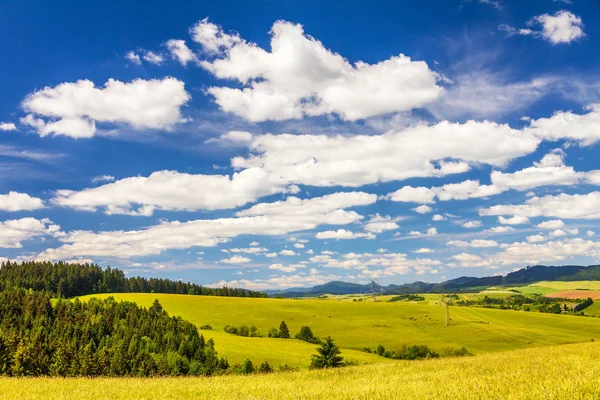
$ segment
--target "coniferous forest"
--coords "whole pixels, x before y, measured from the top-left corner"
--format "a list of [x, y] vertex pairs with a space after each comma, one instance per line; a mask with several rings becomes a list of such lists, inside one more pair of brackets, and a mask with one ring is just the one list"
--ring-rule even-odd
[[7, 262], [0, 265], [0, 291], [13, 288], [22, 288], [45, 292], [54, 297], [66, 298], [90, 294], [107, 293], [124, 293], [128, 292], [139, 293], [158, 293], [244, 297], [267, 297], [264, 293], [242, 289], [225, 287], [221, 288], [208, 288], [196, 284], [164, 279], [137, 277], [126, 278], [124, 272], [118, 269], [108, 267], [103, 270], [99, 265], [91, 264], [36, 262], [15, 263]]
[[49, 294], [19, 289], [0, 292], [0, 375], [21, 376], [101, 376], [212, 375], [228, 369], [229, 365], [226, 359], [218, 357], [212, 340], [205, 341], [195, 325], [177, 317], [169, 317], [157, 300], [148, 310], [130, 302], [117, 302], [111, 297], [104, 300], [92, 299], [88, 302], [59, 300], [53, 307]]

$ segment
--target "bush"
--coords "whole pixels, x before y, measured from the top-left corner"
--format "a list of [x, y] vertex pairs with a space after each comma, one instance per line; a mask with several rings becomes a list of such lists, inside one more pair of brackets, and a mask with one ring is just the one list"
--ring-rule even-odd
[[279, 371], [284, 372], [296, 372], [300, 370], [300, 368], [298, 367], [289, 366], [288, 364], [283, 364], [285, 365], [280, 365], [279, 370]]
[[212, 330], [212, 326], [210, 324], [206, 324], [199, 327], [201, 328], [198, 329], [205, 330]]
[[296, 339], [304, 341], [311, 343], [319, 343], [319, 339], [315, 337], [310, 327], [306, 326], [302, 326], [300, 330], [295, 336]]
[[239, 370], [241, 374], [250, 374], [254, 373], [255, 370], [252, 361], [246, 358], [242, 363]]
[[258, 371], [260, 373], [271, 373], [275, 371], [273, 369], [267, 361], [265, 361], [259, 366]]
[[381, 344], [377, 346], [377, 350], [376, 351], [378, 355], [382, 356], [385, 352], [385, 347]]
[[444, 351], [443, 354], [444, 357], [458, 357], [473, 356], [473, 354], [468, 351], [465, 347], [461, 347], [463, 348], [457, 349], [449, 348]]

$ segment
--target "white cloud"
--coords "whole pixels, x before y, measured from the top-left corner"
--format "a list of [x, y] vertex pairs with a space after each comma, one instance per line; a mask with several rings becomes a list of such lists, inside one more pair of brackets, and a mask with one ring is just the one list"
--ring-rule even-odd
[[238, 146], [246, 146], [252, 141], [253, 137], [251, 133], [244, 131], [230, 131], [226, 133], [219, 136], [219, 138], [212, 138], [205, 141], [206, 144], [215, 143], [227, 146], [235, 145]]
[[279, 252], [280, 255], [289, 256], [296, 256], [297, 254], [292, 250], [287, 250], [285, 249]]
[[220, 54], [222, 51], [231, 49], [233, 46], [242, 42], [238, 34], [228, 34], [223, 31], [222, 28], [208, 21], [208, 17], [199, 22], [190, 29], [190, 33], [194, 42], [199, 43], [202, 47], [204, 52], [210, 55]]
[[535, 226], [542, 229], [556, 229], [563, 228], [565, 225], [563, 221], [561, 220], [550, 220], [539, 223]]
[[503, 225], [515, 225], [526, 224], [530, 223], [529, 219], [524, 216], [516, 215], [510, 218], [507, 218], [500, 216], [498, 218], [499, 223]]
[[445, 216], [438, 214], [437, 214], [432, 217], [432, 220], [436, 222], [443, 221], [447, 219]]
[[54, 224], [48, 219], [39, 220], [34, 218], [24, 218], [16, 220], [8, 220], [0, 222], [0, 248], [22, 248], [22, 244], [21, 242], [35, 238], [49, 235], [58, 236], [60, 235], [60, 227]]
[[247, 257], [241, 256], [233, 256], [227, 259], [224, 259], [220, 261], [221, 263], [230, 264], [238, 264], [247, 263], [251, 261], [251, 259]]
[[414, 211], [420, 214], [425, 214], [433, 212], [433, 210], [430, 206], [424, 205], [422, 205], [412, 209]]
[[296, 243], [292, 246], [298, 249], [301, 249], [305, 247], [305, 245], [301, 243]]
[[400, 219], [396, 218], [393, 218], [389, 216], [382, 216], [378, 214], [372, 216], [370, 220], [364, 225], [364, 230], [369, 232], [380, 233], [385, 231], [398, 229], [400, 226], [396, 222]]
[[519, 35], [539, 37], [553, 44], [570, 43], [585, 36], [583, 29], [582, 19], [570, 12], [562, 9], [553, 15], [543, 14], [532, 18], [527, 24], [530, 28], [517, 29], [511, 26], [504, 24], [500, 25], [499, 29], [504, 31], [511, 35]]
[[533, 218], [534, 217], [545, 217], [571, 219], [600, 219], [600, 192], [594, 192], [587, 194], [579, 194], [571, 195], [565, 194], [553, 195], [549, 195], [542, 197], [535, 197], [528, 199], [523, 205], [497, 205], [487, 208], [483, 208], [479, 210], [479, 214], [483, 216], [492, 216], [509, 215]]
[[151, 51], [146, 51], [144, 55], [143, 54], [143, 59], [148, 62], [155, 65], [159, 65], [164, 61], [164, 57], [162, 55], [155, 53]]
[[481, 227], [483, 225], [481, 221], [468, 221], [464, 223], [463, 222], [462, 227], [470, 229], [477, 228]]
[[431, 249], [427, 248], [421, 248], [414, 251], [413, 252], [413, 253], [422, 254], [430, 253], [434, 253], [435, 252]]
[[145, 209], [150, 216], [154, 209], [167, 210], [182, 210], [193, 211], [202, 209], [213, 210], [239, 207], [267, 195], [285, 192], [286, 188], [274, 186], [268, 182], [263, 169], [251, 168], [229, 176], [225, 175], [214, 175], [190, 174], [173, 171], [157, 171], [146, 177], [129, 177], [104, 185], [79, 191], [63, 190], [57, 191], [52, 201], [55, 204], [82, 210], [93, 211], [105, 206], [107, 214], [139, 214], [139, 209]]
[[425, 233], [423, 233], [419, 231], [413, 231], [409, 232], [409, 235], [412, 236], [434, 236], [438, 234], [437, 228], [433, 227], [428, 229], [427, 230]]
[[132, 63], [137, 65], [141, 65], [141, 61], [140, 56], [133, 51], [130, 51], [126, 53], [125, 58]]
[[281, 264], [273, 264], [268, 267], [268, 268], [272, 270], [276, 270], [284, 272], [292, 272], [296, 271], [296, 268], [292, 266], [285, 266]]
[[190, 95], [185, 91], [183, 82], [170, 77], [159, 80], [147, 80], [137, 79], [128, 83], [109, 79], [103, 87], [95, 87], [94, 83], [88, 80], [80, 80], [74, 83], [63, 83], [53, 87], [47, 87], [29, 94], [22, 102], [23, 109], [29, 114], [21, 119], [21, 123], [35, 129], [40, 136], [46, 136], [52, 134], [69, 136], [75, 138], [88, 138], [94, 136], [96, 129], [96, 123], [117, 123], [127, 124], [136, 129], [159, 129], [170, 130], [177, 124], [185, 121], [181, 114], [181, 109], [190, 99]]
[[115, 177], [111, 175], [102, 175], [100, 176], [94, 177], [92, 180], [93, 183], [104, 182], [111, 182], [115, 180]]
[[178, 61], [181, 65], [186, 66], [190, 62], [197, 62], [198, 60], [196, 56], [189, 48], [186, 44], [184, 40], [171, 39], [166, 42], [166, 45], [173, 59]]
[[192, 247], [213, 247], [241, 235], [284, 235], [289, 233], [314, 229], [321, 225], [347, 225], [361, 220], [362, 216], [353, 211], [348, 211], [343, 208], [370, 204], [376, 201], [376, 196], [358, 192], [340, 193], [304, 200], [289, 197], [286, 201], [266, 204], [258, 204], [251, 208], [237, 213], [238, 218], [220, 218], [208, 220], [196, 220], [185, 222], [174, 221], [166, 222], [144, 229], [132, 231], [106, 231], [102, 232], [80, 231], [72, 231], [59, 239], [65, 244], [55, 249], [47, 249], [39, 257], [54, 260], [78, 257], [113, 257], [126, 258], [135, 256], [156, 255], [170, 249], [186, 249]]
[[493, 240], [484, 240], [478, 239], [476, 240], [472, 240], [471, 242], [461, 241], [449, 241], [446, 245], [462, 247], [481, 248], [499, 247], [499, 243]]
[[0, 131], [16, 131], [17, 129], [16, 125], [13, 123], [4, 122], [0, 122]]
[[0, 210], [5, 211], [11, 212], [22, 211], [29, 211], [36, 210], [44, 208], [44, 204], [41, 199], [29, 196], [28, 194], [11, 191], [7, 194], [3, 195], [0, 195]]
[[495, 233], [506, 233], [514, 231], [516, 229], [509, 226], [496, 226], [498, 227], [494, 227], [487, 230], [490, 232]]
[[207, 286], [216, 287], [223, 287], [223, 286], [244, 288], [252, 290], [262, 290], [278, 288], [288, 288], [310, 286], [323, 284], [330, 281], [343, 279], [338, 275], [322, 275], [318, 273], [312, 273], [309, 275], [290, 275], [274, 277], [264, 279], [248, 280], [244, 279], [240, 280], [225, 281], [223, 280]]
[[470, 121], [464, 124], [444, 122], [433, 125], [422, 124], [401, 130], [373, 136], [364, 135], [346, 136], [271, 134], [255, 136], [249, 146], [253, 154], [247, 158], [239, 157], [232, 158], [232, 166], [237, 169], [256, 167], [264, 169], [273, 180], [285, 184], [299, 184], [319, 186], [344, 186], [357, 187], [367, 184], [421, 177], [444, 176], [456, 170], [441, 162], [450, 158], [468, 163], [485, 164], [502, 167], [510, 160], [534, 152], [540, 140], [533, 135], [512, 129], [507, 125], [501, 125], [489, 122], [478, 122]]
[[487, 263], [501, 265], [517, 265], [547, 263], [562, 262], [573, 257], [592, 257], [597, 258], [599, 255], [600, 243], [578, 238], [560, 240], [541, 243], [516, 242], [505, 246], [502, 252], [494, 254], [490, 259], [486, 260]]
[[423, 203], [433, 203], [436, 196], [440, 201], [459, 200], [487, 197], [505, 192], [509, 190], [515, 190], [524, 191], [535, 187], [546, 186], [569, 186], [580, 183], [587, 183], [600, 185], [600, 171], [577, 172], [571, 167], [564, 164], [564, 153], [561, 149], [557, 149], [544, 156], [540, 162], [535, 162], [533, 166], [511, 173], [504, 173], [496, 170], [491, 173], [491, 185], [481, 185], [478, 180], [468, 180], [458, 183], [444, 185], [440, 187], [434, 187], [430, 188], [420, 187], [415, 188], [408, 186], [384, 197], [393, 201], [415, 201]]
[[228, 249], [229, 252], [236, 253], [255, 254], [259, 254], [270, 251], [266, 248], [262, 247], [252, 247], [248, 248], [234, 248]]
[[588, 230], [586, 233], [586, 235], [590, 237], [595, 235], [595, 232], [591, 230]]
[[343, 229], [339, 229], [336, 231], [329, 231], [319, 232], [314, 236], [318, 239], [323, 239], [321, 240], [330, 239], [337, 239], [335, 240], [344, 239], [354, 239], [361, 238], [370, 239], [374, 239], [377, 237], [372, 233], [357, 233], [347, 230]]
[[321, 42], [305, 34], [301, 25], [278, 20], [272, 27], [271, 52], [265, 50], [253, 43], [247, 42], [238, 36], [224, 33], [222, 29], [204, 19], [192, 29], [193, 38], [202, 45], [205, 52], [217, 55], [216, 59], [200, 61], [200, 65], [219, 79], [235, 80], [242, 84], [243, 88], [221, 87], [210, 87], [208, 91], [223, 110], [237, 114], [251, 121], [280, 120], [335, 113], [347, 120], [355, 120], [392, 112], [405, 111], [422, 106], [438, 98], [443, 90], [437, 83], [437, 77], [424, 61], [414, 61], [402, 54], [376, 64], [369, 64], [359, 61], [353, 65], [341, 56], [325, 48]]
[[566, 139], [576, 141], [583, 146], [588, 146], [600, 141], [600, 129], [597, 128], [600, 126], [600, 104], [590, 104], [586, 108], [589, 112], [585, 114], [576, 114], [570, 111], [561, 111], [555, 112], [550, 118], [542, 118], [531, 121], [530, 127], [525, 129], [524, 131], [537, 136], [545, 140], [554, 141], [562, 139]]
[[434, 199], [436, 195], [435, 191], [424, 187], [417, 187], [405, 186], [400, 189], [388, 195], [387, 198], [392, 201], [399, 202], [413, 202], [421, 204], [428, 204], [435, 203]]
[[529, 243], [537, 243], [542, 242], [548, 240], [542, 235], [530, 235], [532, 236], [527, 236], [527, 238], [526, 238]]
[[[377, 200], [377, 196], [373, 194], [369, 194], [362, 192], [339, 192], [315, 198], [307, 199], [302, 199], [291, 196], [284, 201], [280, 201], [269, 203], [262, 203], [245, 210], [237, 212], [236, 215], [241, 217], [245, 216], [268, 215], [294, 216], [299, 215], [310, 215], [319, 214], [350, 207], [374, 204]], [[356, 219], [362, 219], [359, 215]]]
[[277, 257], [277, 253], [275, 252], [271, 252], [273, 253], [268, 253], [264, 255], [268, 258], [273, 258]]

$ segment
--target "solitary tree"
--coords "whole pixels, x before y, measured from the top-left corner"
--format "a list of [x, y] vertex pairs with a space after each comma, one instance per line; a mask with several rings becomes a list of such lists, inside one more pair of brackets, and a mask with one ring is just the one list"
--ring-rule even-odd
[[318, 343], [318, 340], [314, 335], [310, 327], [308, 326], [302, 326], [299, 332], [299, 333], [296, 334], [295, 338], [301, 340], [312, 343]]
[[341, 367], [343, 364], [343, 357], [339, 355], [341, 352], [339, 346], [335, 345], [334, 340], [329, 336], [324, 339], [321, 343], [321, 347], [316, 349], [318, 353], [317, 355], [313, 355], [310, 367], [312, 369], [332, 368]]
[[290, 335], [289, 330], [285, 322], [286, 321], [282, 321], [279, 328], [279, 337], [282, 338], [290, 338]]

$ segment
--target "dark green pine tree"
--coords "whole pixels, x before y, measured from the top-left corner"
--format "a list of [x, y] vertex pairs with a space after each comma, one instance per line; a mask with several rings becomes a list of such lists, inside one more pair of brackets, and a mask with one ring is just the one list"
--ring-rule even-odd
[[286, 321], [282, 321], [279, 328], [279, 337], [282, 338], [290, 338], [290, 335], [289, 330], [285, 322]]
[[336, 345], [331, 337], [326, 337], [321, 343], [321, 347], [317, 348], [318, 355], [312, 355], [312, 360], [310, 366], [311, 369], [334, 368], [343, 366], [343, 358], [344, 357], [340, 356], [341, 352], [340, 347]]

